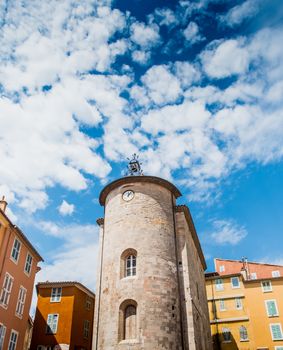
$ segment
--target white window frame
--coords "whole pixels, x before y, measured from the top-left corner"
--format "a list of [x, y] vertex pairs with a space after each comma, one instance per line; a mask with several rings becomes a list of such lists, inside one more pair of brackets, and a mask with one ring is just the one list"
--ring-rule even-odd
[[[136, 255], [132, 254], [131, 254], [127, 256], [125, 260], [125, 277], [137, 276], [136, 275], [137, 258]], [[129, 262], [129, 267], [128, 264], [128, 260]]]
[[[24, 271], [26, 275], [30, 276], [32, 268], [33, 261], [33, 257], [28, 251], [26, 258], [25, 264]], [[28, 261], [28, 257], [32, 258], [31, 259], [31, 262]], [[26, 268], [29, 267], [29, 269]]]
[[[57, 332], [58, 327], [59, 315], [58, 313], [53, 313], [55, 314], [49, 314], [47, 315], [46, 326], [46, 334], [56, 334]], [[55, 322], [56, 328], [54, 328], [56, 329], [50, 328], [54, 326], [54, 316], [57, 316], [56, 323]], [[51, 317], [52, 315], [52, 319], [50, 323], [49, 320]]]
[[[268, 318], [269, 317], [275, 317], [279, 316], [279, 314], [276, 300], [275, 299], [271, 299], [269, 300], [265, 300], [265, 306]], [[268, 309], [268, 304], [269, 302], [273, 302], [275, 306], [276, 312], [276, 314], [272, 315], [269, 314]]]
[[[20, 240], [16, 237], [15, 236], [14, 242], [12, 248], [10, 257], [13, 262], [17, 264], [19, 260], [21, 249], [22, 244]], [[16, 249], [17, 254], [17, 258], [13, 258], [15, 257], [13, 256], [16, 240], [19, 244], [19, 247], [17, 251]]]
[[223, 299], [219, 299], [219, 310], [222, 311], [226, 311], [225, 300]]
[[[271, 281], [267, 280], [266, 281], [262, 281], [261, 284], [262, 289], [263, 293], [272, 292], [272, 285]], [[269, 289], [265, 289], [264, 283], [269, 283]]]
[[21, 285], [19, 290], [18, 299], [16, 307], [16, 313], [15, 313], [17, 317], [22, 318], [24, 310], [25, 301], [26, 299], [27, 289], [25, 288]]
[[[215, 278], [215, 284], [214, 282], [215, 286], [215, 290], [218, 291], [223, 291], [224, 289], [223, 280], [221, 278], [217, 278], [216, 280]], [[219, 282], [220, 280], [220, 283], [217, 283], [217, 281]]]
[[[236, 297], [235, 300], [235, 306], [236, 310], [242, 310], [243, 309], [242, 298]], [[237, 302], [239, 302], [239, 307], [237, 303]]]
[[280, 346], [275, 346], [275, 350], [283, 350], [283, 345], [278, 345]]
[[84, 329], [83, 334], [84, 338], [89, 338], [90, 325], [90, 321], [88, 320], [84, 320]]
[[[279, 340], [283, 340], [283, 335], [282, 330], [281, 323], [271, 323], [270, 325], [269, 323], [271, 335], [273, 341]], [[272, 326], [279, 326], [281, 334], [281, 338], [274, 338], [272, 330]]]
[[225, 272], [225, 265], [220, 265], [219, 267], [219, 271], [220, 273]]
[[[16, 350], [18, 338], [19, 333], [16, 330], [12, 329], [11, 330], [10, 337], [8, 346], [8, 350]], [[16, 337], [15, 342], [14, 339], [12, 343], [12, 339], [13, 333]]]
[[250, 275], [250, 279], [252, 280], [256, 280], [257, 278], [257, 273], [256, 272], [252, 272]]
[[[240, 288], [240, 281], [239, 277], [231, 277], [231, 285], [232, 289], [236, 289]], [[238, 284], [237, 286], [234, 286], [232, 281], [234, 280], [237, 280]]]
[[[246, 326], [242, 325], [239, 327], [239, 334], [241, 343], [242, 342], [249, 341], [248, 333], [247, 328]], [[244, 327], [246, 332], [247, 338], [242, 338], [241, 335], [241, 328]]]
[[[13, 285], [14, 279], [7, 271], [4, 278], [3, 285], [1, 290], [0, 299], [0, 305], [4, 308], [6, 309], [8, 307], [11, 293]], [[9, 281], [7, 282], [8, 286], [6, 284], [6, 278]], [[7, 288], [9, 286], [10, 284], [10, 288]], [[6, 299], [6, 302], [4, 302], [5, 301]], [[6, 285], [6, 287], [4, 286]], [[3, 298], [3, 301], [2, 300]]]
[[61, 301], [62, 293], [62, 287], [52, 287], [51, 292], [50, 302], [59, 302]]
[[273, 278], [280, 277], [280, 271], [279, 270], [275, 270], [273, 271], [272, 272], [272, 276]]
[[6, 329], [6, 325], [5, 327], [3, 323], [0, 323], [0, 326], [2, 330], [1, 329], [0, 338], [0, 350], [1, 350], [5, 349], [3, 347], [5, 339]]

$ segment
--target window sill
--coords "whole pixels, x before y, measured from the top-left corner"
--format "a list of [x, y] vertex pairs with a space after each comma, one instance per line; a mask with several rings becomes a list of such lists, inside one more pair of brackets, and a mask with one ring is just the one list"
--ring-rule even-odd
[[249, 339], [245, 339], [244, 341], [244, 339], [240, 339], [240, 342], [249, 342]]
[[132, 275], [134, 276], [126, 276], [121, 278], [121, 280], [123, 280], [136, 279], [137, 277], [137, 275]]

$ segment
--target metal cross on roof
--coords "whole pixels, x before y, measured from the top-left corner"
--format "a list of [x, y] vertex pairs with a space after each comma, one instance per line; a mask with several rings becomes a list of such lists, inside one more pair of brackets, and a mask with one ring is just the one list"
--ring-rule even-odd
[[143, 171], [141, 168], [142, 163], [138, 160], [139, 157], [135, 152], [130, 160], [130, 158], [126, 158], [129, 160], [128, 167], [127, 165], [128, 169], [127, 175], [130, 176], [139, 176], [143, 175]]

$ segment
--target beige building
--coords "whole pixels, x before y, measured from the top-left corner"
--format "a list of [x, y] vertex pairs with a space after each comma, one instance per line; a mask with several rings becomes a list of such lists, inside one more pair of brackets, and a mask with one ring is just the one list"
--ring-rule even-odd
[[100, 227], [100, 252], [97, 283], [93, 343], [93, 350], [123, 350], [157, 350], [161, 349], [176, 350], [204, 350], [211, 349], [211, 342], [208, 311], [204, 275], [206, 264], [188, 207], [184, 206], [176, 206], [176, 199], [182, 195], [173, 184], [161, 178], [150, 176], [129, 176], [117, 180], [107, 185], [100, 194], [100, 203], [105, 209], [104, 218], [97, 221]]

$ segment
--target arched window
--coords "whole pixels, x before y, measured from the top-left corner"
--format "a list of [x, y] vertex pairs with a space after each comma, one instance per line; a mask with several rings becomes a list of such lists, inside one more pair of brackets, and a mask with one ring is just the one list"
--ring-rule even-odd
[[120, 272], [121, 278], [133, 276], [135, 276], [137, 271], [137, 252], [135, 249], [131, 248], [129, 248], [124, 251], [121, 256], [121, 267]]
[[128, 340], [137, 338], [137, 303], [133, 300], [128, 299], [130, 300], [126, 300], [120, 305], [119, 314], [119, 341]]
[[231, 333], [229, 328], [222, 328], [223, 340], [226, 342], [230, 342], [231, 340]]
[[248, 340], [248, 335], [247, 330], [245, 326], [241, 326], [239, 330], [240, 334], [240, 340]]
[[132, 276], [136, 275], [136, 256], [134, 255], [129, 255], [126, 259], [126, 267], [125, 276]]

